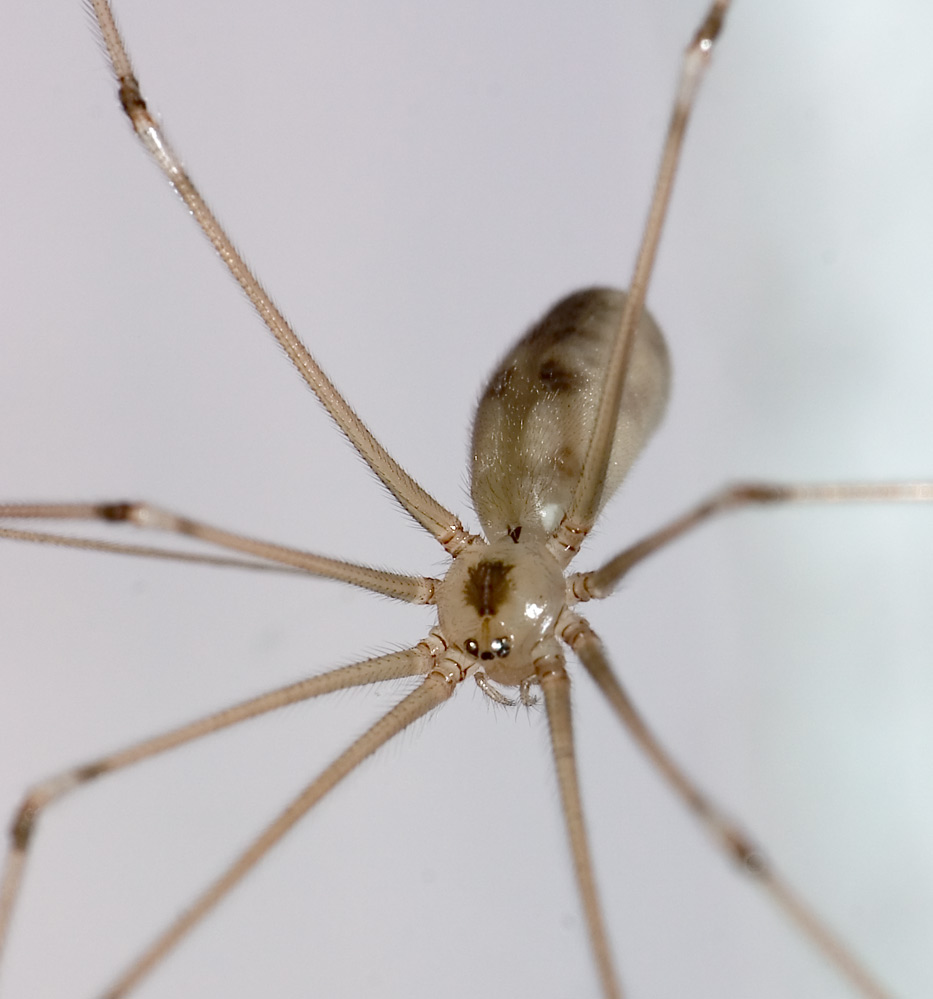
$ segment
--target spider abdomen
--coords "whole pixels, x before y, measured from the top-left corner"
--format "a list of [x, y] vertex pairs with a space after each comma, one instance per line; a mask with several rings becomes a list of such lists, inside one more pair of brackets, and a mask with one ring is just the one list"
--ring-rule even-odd
[[[591, 288], [568, 295], [557, 303], [522, 338], [497, 367], [485, 389], [477, 409], [472, 438], [472, 498], [487, 538], [493, 541], [521, 528], [549, 536], [557, 528], [570, 502], [593, 431], [609, 353], [618, 329], [627, 294], [612, 288]], [[600, 506], [614, 493], [664, 413], [670, 377], [668, 352], [661, 331], [646, 310], [639, 321], [617, 421], [613, 446]]]

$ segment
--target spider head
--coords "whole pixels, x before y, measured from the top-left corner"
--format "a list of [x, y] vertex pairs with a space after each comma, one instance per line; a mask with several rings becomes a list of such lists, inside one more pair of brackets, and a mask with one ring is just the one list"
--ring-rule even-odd
[[490, 545], [474, 545], [456, 557], [438, 592], [437, 599], [440, 629], [447, 642], [483, 663], [486, 674], [495, 681], [508, 685], [519, 684], [531, 674], [537, 645], [553, 638], [554, 626], [565, 601], [565, 581], [559, 565], [542, 544], [517, 544], [507, 538]]

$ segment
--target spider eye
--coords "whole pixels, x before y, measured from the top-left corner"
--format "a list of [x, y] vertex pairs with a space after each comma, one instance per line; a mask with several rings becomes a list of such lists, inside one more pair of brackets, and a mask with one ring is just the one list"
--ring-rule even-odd
[[477, 641], [474, 639], [469, 639], [464, 643], [464, 647], [467, 653], [473, 656], [478, 655], [479, 649]]
[[490, 644], [491, 649], [498, 657], [503, 658], [509, 655], [510, 649], [510, 644], [508, 639], [503, 637], [503, 638], [494, 639]]

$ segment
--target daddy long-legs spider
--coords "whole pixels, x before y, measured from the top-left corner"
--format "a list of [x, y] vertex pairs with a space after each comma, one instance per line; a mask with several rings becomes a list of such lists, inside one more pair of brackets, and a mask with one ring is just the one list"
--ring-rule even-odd
[[[478, 386], [512, 338], [564, 290], [598, 281], [624, 284], [644, 211], [679, 50], [700, 13], [695, 6], [613, 8], [484, 10], [399, 12], [238, 10], [232, 24], [205, 10], [118, 11], [147, 91], [203, 190], [332, 376], [404, 465], [460, 512], [468, 417]], [[584, 568], [728, 479], [828, 480], [915, 477], [929, 470], [929, 209], [922, 12], [911, 7], [748, 10], [738, 6], [698, 109], [650, 299], [672, 345], [676, 381], [667, 421], [579, 560]], [[438, 572], [437, 548], [400, 517], [299, 387], [127, 135], [79, 13], [33, 4], [7, 32], [23, 62], [6, 90], [11, 113], [27, 112], [4, 186], [7, 302], [2, 468], [11, 497], [145, 497], [224, 525], [410, 571]], [[746, 825], [900, 995], [924, 994], [930, 913], [929, 668], [930, 527], [915, 508], [761, 511], [717, 522], [644, 565], [609, 605], [587, 609], [644, 712], [701, 783]], [[594, 989], [540, 724], [515, 724], [476, 695], [458, 699], [364, 770], [280, 849], [146, 987], [152, 995], [201, 991], [321, 994], [516, 993], [546, 981], [558, 996]], [[3, 550], [3, 814], [11, 812], [28, 781], [226, 703], [366, 652], [418, 640], [429, 618], [333, 585], [10, 546]], [[11, 994], [84, 994], [105, 981], [350, 734], [399, 695], [349, 694], [283, 713], [77, 795], [45, 818], [4, 983]], [[636, 755], [584, 680], [576, 686], [582, 779], [614, 946], [633, 994], [787, 994], [789, 989], [849, 993], [715, 852]], [[431, 398], [427, 418], [410, 403], [417, 389]]]

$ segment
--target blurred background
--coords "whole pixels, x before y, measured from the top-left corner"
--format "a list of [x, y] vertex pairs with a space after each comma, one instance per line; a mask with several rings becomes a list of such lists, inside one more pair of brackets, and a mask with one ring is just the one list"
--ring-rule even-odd
[[[138, 3], [117, 9], [146, 94], [209, 200], [327, 371], [399, 461], [469, 523], [467, 445], [473, 404], [499, 355], [555, 298], [581, 285], [627, 282], [648, 199], [681, 51], [704, 10], [696, 0], [557, 3]], [[813, 481], [933, 478], [933, 215], [929, 4], [797, 1], [735, 6], [695, 118], [648, 302], [670, 339], [676, 374], [669, 416], [574, 567], [592, 566], [723, 483], [742, 478]], [[11, 500], [144, 498], [239, 531], [404, 571], [440, 574], [439, 549], [396, 508], [303, 388], [130, 134], [82, 6], [37, 0], [7, 12], [1, 60], [5, 149], [0, 174], [4, 300], [0, 349], [0, 493]], [[643, 713], [699, 782], [753, 832], [785, 873], [899, 997], [930, 995], [933, 916], [933, 510], [865, 507], [750, 511], [709, 525], [633, 573], [612, 601], [586, 610]], [[292, 835], [138, 993], [140, 999], [173, 996], [598, 997], [564, 841], [542, 713], [497, 709], [472, 686], [369, 762]], [[431, 615], [322, 582], [8, 544], [0, 560], [0, 813], [11, 814], [29, 782], [273, 686], [420, 639]], [[339, 749], [400, 697], [405, 687], [351, 692], [290, 709], [105, 781], [59, 805], [42, 824], [3, 979], [9, 998], [94, 996]], [[632, 999], [853, 995], [753, 886], [731, 869], [644, 763], [582, 675], [575, 689], [585, 802], [615, 955]]]

